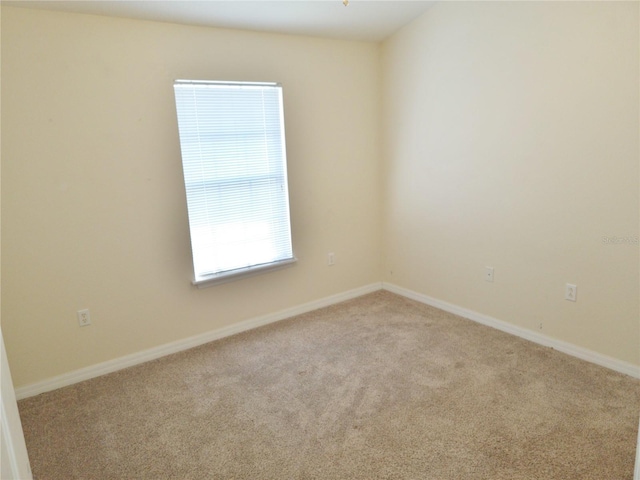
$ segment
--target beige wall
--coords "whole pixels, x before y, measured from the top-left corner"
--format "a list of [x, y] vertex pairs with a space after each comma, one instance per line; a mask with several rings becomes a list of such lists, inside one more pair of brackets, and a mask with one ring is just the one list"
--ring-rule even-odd
[[[381, 225], [379, 187], [379, 47], [374, 44], [213, 29], [2, 7], [2, 325], [15, 383], [21, 386], [84, 367], [380, 281]], [[192, 272], [186, 210], [172, 83], [176, 78], [282, 82], [284, 89], [294, 250], [300, 261], [292, 268], [202, 290], [191, 287]], [[94, 325], [81, 329], [76, 322], [76, 310], [89, 307]], [[336, 252], [337, 265], [327, 268], [325, 260], [328, 251]]]
[[[602, 237], [639, 236], [639, 15], [637, 3], [455, 2], [440, 3], [381, 45], [224, 30], [2, 7], [2, 328], [17, 387], [382, 280], [626, 361], [640, 365], [639, 245], [633, 244], [603, 245]], [[300, 262], [292, 268], [202, 290], [193, 289], [186, 213], [172, 86], [174, 78], [280, 81], [284, 86], [294, 247]], [[94, 325], [79, 329], [74, 312], [90, 308]], [[578, 284], [578, 303], [563, 300], [566, 282]], [[495, 266], [495, 283], [483, 282], [483, 269]], [[324, 255], [334, 250], [338, 264], [327, 268]]]
[[[383, 80], [386, 189], [384, 203], [385, 255], [384, 280], [426, 295], [635, 364], [640, 364], [639, 250], [638, 243], [603, 244], [602, 237], [639, 237], [639, 4], [635, 2], [468, 2], [440, 3], [383, 44]], [[578, 303], [564, 301], [564, 283], [578, 284]], [[495, 267], [495, 283], [483, 281], [484, 266]]]

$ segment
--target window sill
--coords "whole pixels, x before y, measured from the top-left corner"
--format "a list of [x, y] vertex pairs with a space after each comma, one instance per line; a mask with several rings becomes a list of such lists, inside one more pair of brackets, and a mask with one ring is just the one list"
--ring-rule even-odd
[[244, 278], [253, 276], [268, 272], [279, 270], [292, 266], [297, 262], [297, 258], [293, 257], [293, 258], [277, 262], [259, 265], [215, 274], [192, 281], [192, 284], [200, 289], [211, 287], [216, 285], [230, 282]]

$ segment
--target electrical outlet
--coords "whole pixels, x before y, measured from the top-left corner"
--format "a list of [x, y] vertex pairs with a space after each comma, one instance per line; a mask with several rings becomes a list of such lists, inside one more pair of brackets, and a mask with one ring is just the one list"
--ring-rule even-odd
[[576, 302], [577, 296], [577, 286], [572, 284], [566, 284], [565, 293], [565, 298], [566, 300]]
[[88, 309], [85, 309], [77, 311], [78, 322], [81, 327], [91, 325], [91, 323], [90, 314]]
[[331, 252], [327, 254], [327, 265], [330, 266], [336, 265], [335, 264], [335, 254], [332, 252]]
[[492, 267], [485, 267], [485, 281], [489, 282], [493, 282], [494, 280], [494, 268]]

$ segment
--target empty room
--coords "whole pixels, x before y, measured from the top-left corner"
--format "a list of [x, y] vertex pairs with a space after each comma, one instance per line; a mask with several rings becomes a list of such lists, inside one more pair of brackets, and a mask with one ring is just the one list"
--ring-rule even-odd
[[1, 2], [1, 187], [2, 479], [555, 479], [640, 480], [637, 456], [640, 392], [640, 2], [270, 1]]

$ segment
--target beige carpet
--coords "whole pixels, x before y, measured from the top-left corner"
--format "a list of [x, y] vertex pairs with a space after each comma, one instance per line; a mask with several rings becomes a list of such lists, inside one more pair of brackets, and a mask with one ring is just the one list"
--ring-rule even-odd
[[138, 366], [19, 402], [32, 468], [36, 479], [438, 479], [517, 479], [632, 480], [640, 400], [639, 381], [386, 292], [376, 293]]

